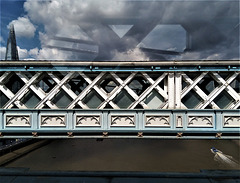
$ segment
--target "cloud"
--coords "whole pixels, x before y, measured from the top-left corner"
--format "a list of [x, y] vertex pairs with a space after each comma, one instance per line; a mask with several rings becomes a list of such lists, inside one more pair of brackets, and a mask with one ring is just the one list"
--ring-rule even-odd
[[[32, 50], [38, 49], [36, 48], [29, 51], [27, 49], [23, 49], [18, 46], [17, 47], [19, 58], [20, 60], [31, 59], [35, 59], [36, 55], [37, 55], [39, 54], [34, 55], [33, 53], [35, 52]], [[5, 60], [6, 51], [6, 47], [0, 47], [0, 60]]]
[[0, 60], [4, 60], [5, 58], [6, 48], [4, 47], [0, 47]]
[[19, 59], [22, 60], [30, 60], [28, 59], [35, 60], [65, 60], [69, 58], [69, 55], [63, 52], [56, 49], [42, 48], [43, 49], [34, 48], [29, 50], [29, 51], [25, 49], [20, 49], [22, 48], [18, 47]]
[[112, 59], [112, 60], [117, 61], [149, 61], [149, 59], [146, 54], [142, 52], [139, 48], [134, 48], [136, 49], [129, 50], [126, 52], [116, 52], [113, 54], [114, 56]]
[[43, 48], [39, 50], [37, 55], [35, 57], [36, 59], [41, 60], [66, 60], [70, 58], [70, 56], [62, 51], [57, 49], [56, 49]]
[[[21, 49], [18, 45], [17, 48], [20, 61], [21, 60], [23, 60], [29, 58], [28, 50], [26, 49]], [[6, 48], [4, 47], [0, 47], [0, 58], [1, 60], [5, 60], [6, 50]]]
[[[179, 56], [167, 56], [167, 58], [176, 59], [232, 59], [239, 58], [239, 38], [239, 26], [234, 28], [239, 22], [239, 3], [235, 1], [155, 1], [151, 2], [147, 1], [134, 1], [130, 2], [126, 1], [92, 0], [73, 0], [69, 1], [63, 0], [53, 0], [45, 2], [41, 1], [32, 1], [28, 0], [23, 4], [27, 15], [33, 24], [39, 24], [43, 25], [44, 29], [39, 35], [42, 47], [35, 56], [37, 59], [83, 59], [90, 60], [94, 59], [101, 60], [110, 60], [147, 59], [151, 58], [164, 59], [160, 54], [156, 54], [146, 53], [137, 48], [137, 45], [144, 45], [140, 42], [159, 24], [180, 25], [189, 33], [190, 52], [189, 50]], [[160, 46], [168, 50], [174, 47], [180, 50], [183, 44], [179, 42], [184, 40], [176, 36], [171, 43], [162, 34], [162, 37], [157, 31], [151, 41], [150, 47], [155, 48]], [[117, 34], [107, 25], [121, 24], [135, 24], [121, 40]], [[97, 46], [73, 42], [62, 41], [51, 39], [56, 35], [62, 37], [73, 38], [77, 40], [92, 40]], [[45, 45], [65, 47], [76, 51], [69, 52], [58, 49], [54, 49], [44, 48]], [[94, 52], [96, 49], [99, 53], [97, 57], [93, 54], [87, 53], [76, 52], [77, 49], [86, 49]], [[165, 30], [160, 34], [170, 31]]]
[[28, 51], [27, 49], [23, 49], [18, 46], [17, 46], [19, 58], [20, 60], [24, 60], [24, 59], [28, 58], [28, 54], [29, 56]]
[[15, 33], [17, 37], [25, 37], [30, 38], [34, 37], [35, 31], [36, 31], [36, 27], [32, 24], [28, 17], [27, 16], [25, 17], [18, 17], [18, 19], [16, 20], [11, 21], [8, 26], [8, 29], [11, 24], [13, 24], [14, 25]]
[[5, 43], [5, 42], [2, 36], [0, 36], [0, 43]]

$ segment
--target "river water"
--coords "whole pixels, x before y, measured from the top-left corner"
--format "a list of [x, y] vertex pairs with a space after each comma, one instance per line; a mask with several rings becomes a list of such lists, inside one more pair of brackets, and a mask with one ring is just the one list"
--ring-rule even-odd
[[6, 165], [5, 167], [21, 167], [30, 168], [30, 170], [60, 171], [146, 171], [169, 172], [198, 172], [202, 169], [229, 169], [229, 167], [225, 167], [214, 160], [214, 155], [210, 150], [211, 146], [220, 150], [225, 154], [232, 156], [235, 159], [239, 161], [240, 157], [240, 149], [236, 142], [229, 140], [170, 140], [148, 139], [140, 139], [105, 139], [101, 141], [94, 139], [75, 139], [53, 140], [48, 144]]

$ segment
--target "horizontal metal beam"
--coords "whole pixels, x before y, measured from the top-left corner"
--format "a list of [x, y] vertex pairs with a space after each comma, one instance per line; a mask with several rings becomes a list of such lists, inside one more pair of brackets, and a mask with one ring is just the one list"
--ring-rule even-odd
[[86, 66], [92, 65], [93, 66], [145, 66], [172, 65], [217, 65], [239, 65], [240, 60], [174, 60], [170, 61], [172, 60], [146, 61], [89, 61], [59, 60], [24, 60], [12, 61], [0, 60], [0, 64], [1, 66], [6, 65], [63, 65], [68, 66], [72, 65], [77, 66], [77, 65]]
[[134, 71], [240, 71], [240, 65], [239, 67], [240, 60], [234, 60], [224, 61], [226, 60], [218, 61], [214, 60], [208, 61], [196, 61], [198, 60], [193, 61], [189, 60], [185, 61], [136, 61], [132, 62], [116, 61], [47, 61], [41, 60], [27, 61], [24, 60], [20, 61], [0, 61], [0, 71], [70, 71], [68, 70], [75, 71]]
[[[155, 182], [160, 182], [162, 180], [156, 181], [156, 178], [163, 178], [164, 180], [168, 179], [168, 182], [176, 182], [176, 179], [184, 179], [184, 180], [188, 179], [192, 180], [197, 179], [196, 181], [200, 179], [207, 179], [203, 182], [213, 182], [208, 179], [214, 179], [214, 183], [216, 179], [222, 179], [219, 181], [223, 181], [225, 179], [232, 179], [230, 180], [236, 179], [236, 183], [240, 178], [239, 174], [239, 170], [226, 171], [224, 170], [202, 170], [198, 173], [190, 172], [185, 173], [179, 172], [148, 172], [140, 171], [136, 172], [132, 171], [119, 171], [121, 172], [113, 171], [108, 172], [106, 171], [82, 171], [84, 172], [78, 171], [36, 171], [30, 170], [26, 168], [4, 168], [6, 167], [0, 169], [0, 175], [9, 177], [14, 176], [14, 178], [19, 177], [23, 178], [24, 177], [30, 178], [32, 181], [35, 177], [37, 181], [41, 177], [47, 178], [45, 177], [52, 178], [49, 180], [54, 180], [58, 178], [59, 182], [61, 182], [63, 177], [66, 178], [66, 177], [70, 178], [75, 177], [78, 181], [82, 178], [94, 178], [102, 177], [101, 182], [105, 182], [109, 182], [109, 179], [114, 178], [114, 180], [122, 178], [128, 178], [121, 181], [115, 181], [118, 182], [138, 182], [139, 178], [154, 178]], [[133, 181], [135, 177], [137, 180]], [[97, 182], [96, 180], [92, 182]], [[107, 179], [106, 181], [103, 179]]]
[[238, 110], [49, 110], [45, 109], [39, 110], [0, 110], [0, 126], [1, 138], [34, 138], [38, 137], [47, 138], [68, 138], [72, 137], [77, 138], [133, 138], [163, 138], [170, 139], [174, 138], [187, 139], [239, 139], [239, 130], [240, 126], [239, 121], [240, 116], [239, 115]]
[[64, 139], [68, 138], [75, 139], [140, 139], [138, 138], [145, 139], [164, 139], [169, 140], [173, 139], [184, 140], [205, 140], [203, 139], [210, 140], [236, 140], [240, 140], [240, 138], [238, 134], [226, 136], [218, 137], [215, 136], [215, 134], [210, 134], [206, 136], [197, 135], [191, 134], [193, 135], [186, 135], [181, 137], [177, 137], [179, 136], [173, 134], [172, 136], [168, 135], [145, 135], [141, 137], [135, 134], [131, 135], [110, 135], [106, 137], [105, 137], [101, 135], [82, 135], [74, 134], [71, 136], [67, 135], [69, 134], [62, 135], [54, 134], [56, 133], [50, 134], [41, 134], [41, 133], [34, 137], [32, 134], [12, 134], [6, 133], [6, 134], [0, 137], [0, 139], [31, 139], [35, 138], [42, 139]]

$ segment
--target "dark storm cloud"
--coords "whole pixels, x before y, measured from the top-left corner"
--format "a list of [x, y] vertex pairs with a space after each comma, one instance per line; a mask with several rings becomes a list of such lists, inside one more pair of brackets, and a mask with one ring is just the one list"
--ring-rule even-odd
[[[28, 1], [25, 5], [25, 8], [32, 21], [44, 24], [45, 28], [45, 37], [50, 37], [57, 34], [61, 35], [63, 33], [70, 38], [74, 35], [74, 39], [83, 40], [92, 40], [98, 47], [99, 54], [95, 59], [99, 60], [144, 59], [164, 59], [163, 55], [157, 53], [156, 49], [154, 54], [145, 52], [136, 48], [149, 33], [159, 24], [177, 24], [182, 26], [188, 34], [187, 45], [186, 51], [180, 55], [169, 56], [166, 58], [175, 59], [239, 59], [239, 2], [237, 1], [138, 1], [76, 1], [74, 0], [70, 1], [55, 0], [45, 3], [32, 2]], [[120, 38], [108, 25], [116, 25], [120, 24], [133, 25], [123, 38]], [[153, 39], [151, 45], [156, 48], [162, 40], [162, 44], [166, 44], [166, 40], [161, 39], [161, 34], [158, 38], [155, 34], [156, 39]], [[73, 53], [71, 59], [82, 59], [80, 54]], [[78, 26], [79, 30], [75, 27], [72, 31], [69, 25]], [[73, 44], [73, 49], [77, 49], [75, 44]], [[175, 39], [177, 44], [180, 39]], [[92, 55], [86, 58], [92, 59]], [[81, 34], [80, 31], [83, 31], [85, 35]], [[55, 43], [51, 39], [50, 43]], [[77, 48], [81, 49], [81, 44]], [[36, 13], [36, 9], [40, 10]], [[45, 41], [44, 44], [49, 43]], [[172, 44], [174, 47], [174, 40]]]
[[[181, 24], [188, 33], [190, 45], [190, 52], [187, 52], [177, 57], [173, 57], [171, 58], [184, 59], [239, 59], [239, 1], [178, 1], [176, 2], [152, 2], [150, 7], [145, 10], [149, 2], [137, 3], [133, 3], [137, 6], [133, 6], [138, 10], [136, 12], [140, 18], [145, 19], [147, 21], [157, 19], [159, 24]], [[191, 55], [195, 57], [187, 58]], [[156, 42], [162, 41], [156, 39]], [[154, 45], [154, 41], [152, 44]]]

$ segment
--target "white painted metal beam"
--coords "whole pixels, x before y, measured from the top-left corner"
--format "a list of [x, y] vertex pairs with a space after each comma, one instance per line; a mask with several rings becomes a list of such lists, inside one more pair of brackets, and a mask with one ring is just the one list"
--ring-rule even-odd
[[[46, 95], [44, 99], [40, 101], [36, 107], [36, 109], [40, 109], [43, 108], [43, 107], [47, 101], [50, 101], [60, 90], [63, 84], [66, 82], [73, 76], [74, 72], [70, 72], [59, 82], [61, 83], [59, 83]], [[48, 74], [52, 75], [49, 73], [48, 73]]]
[[168, 72], [168, 108], [170, 109], [174, 109], [175, 107], [175, 81], [174, 83], [175, 79], [174, 76], [174, 72], [170, 72], [169, 74]]
[[[78, 96], [78, 97], [73, 100], [68, 106], [67, 109], [73, 109], [76, 104], [77, 103], [83, 99], [91, 90], [97, 82], [99, 82], [101, 78], [102, 78], [105, 73], [106, 72], [101, 72], [92, 82], [92, 83], [87, 86]], [[79, 73], [84, 79], [84, 74], [80, 72]]]

